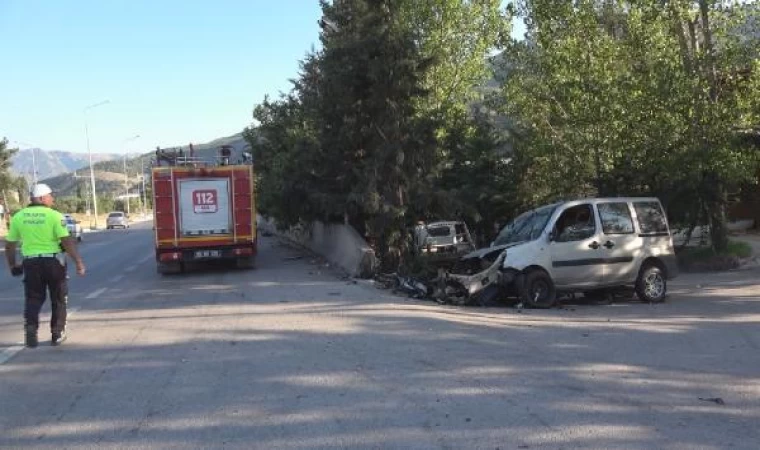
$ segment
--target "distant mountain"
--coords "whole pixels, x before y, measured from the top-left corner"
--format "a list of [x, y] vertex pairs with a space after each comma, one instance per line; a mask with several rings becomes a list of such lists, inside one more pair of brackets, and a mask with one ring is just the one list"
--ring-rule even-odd
[[[125, 162], [121, 155], [100, 155], [111, 157], [102, 159], [94, 165], [96, 188], [99, 195], [110, 196], [117, 196], [123, 194], [125, 189]], [[84, 159], [86, 164], [48, 178], [38, 177], [53, 188], [60, 197], [75, 196], [78, 190], [86, 192], [89, 188], [89, 167]], [[231, 162], [235, 163], [242, 157], [242, 153], [247, 149], [247, 143], [243, 137], [241, 132], [232, 136], [220, 138], [204, 144], [194, 144], [194, 156], [209, 162], [214, 162], [220, 146], [229, 144], [232, 148]], [[140, 183], [138, 176], [143, 170], [147, 175], [155, 158], [155, 151], [132, 157], [126, 161], [126, 170], [130, 192], [137, 192]], [[161, 148], [169, 151], [180, 148], [189, 156], [189, 146], [186, 144], [181, 146]], [[72, 170], [78, 170], [78, 178], [73, 177]]]
[[[37, 148], [33, 149], [29, 149], [19, 150], [12, 159], [12, 165], [11, 169], [15, 174], [32, 178], [33, 167], [36, 165], [37, 175], [37, 179], [40, 180], [71, 172], [89, 166], [89, 158], [87, 153], [77, 153], [55, 150], [49, 151]], [[107, 154], [93, 154], [92, 157], [95, 162], [107, 161], [119, 158], [119, 155]]]

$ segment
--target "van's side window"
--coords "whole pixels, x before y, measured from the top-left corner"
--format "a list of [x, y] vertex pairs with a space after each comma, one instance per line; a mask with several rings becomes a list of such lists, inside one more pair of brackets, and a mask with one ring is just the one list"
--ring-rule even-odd
[[634, 202], [634, 207], [637, 215], [641, 233], [647, 235], [652, 235], [667, 234], [668, 230], [665, 215], [659, 203], [655, 202]]
[[603, 232], [608, 235], [621, 234], [630, 234], [634, 233], [634, 228], [630, 210], [627, 203], [623, 202], [621, 203], [602, 203], [598, 204], [598, 209], [602, 225]]
[[555, 226], [555, 242], [563, 242], [576, 241], [591, 238], [596, 232], [595, 216], [591, 205], [586, 204], [572, 207], [564, 211], [558, 219]]

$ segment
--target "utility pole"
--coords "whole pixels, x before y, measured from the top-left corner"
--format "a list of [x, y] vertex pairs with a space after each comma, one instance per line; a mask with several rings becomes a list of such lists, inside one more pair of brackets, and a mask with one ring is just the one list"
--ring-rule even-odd
[[33, 171], [32, 177], [33, 179], [33, 185], [36, 185], [38, 181], [37, 176], [36, 158], [35, 156], [36, 150], [37, 149], [33, 148], [31, 149], [32, 153]]
[[128, 175], [126, 163], [126, 154], [125, 154], [123, 159], [124, 167], [124, 183], [125, 193], [126, 213], [128, 217], [130, 213], [130, 200], [129, 196]]
[[142, 211], [143, 217], [146, 217], [147, 200], [146, 195], [146, 186], [145, 181], [146, 175], [145, 177], [144, 160], [142, 156], [140, 157], [141, 167], [141, 171], [142, 193]]
[[[124, 178], [125, 195], [126, 209], [126, 214], [129, 215], [130, 213], [130, 208], [129, 185], [127, 166], [127, 152], [125, 148], [123, 150], [123, 156]], [[123, 147], [126, 147], [127, 143], [128, 143], [137, 139], [141, 136], [138, 134], [123, 141]]]
[[87, 148], [89, 158], [90, 176], [92, 195], [92, 201], [94, 213], [94, 228], [97, 229], [98, 225], [98, 216], [97, 203], [96, 188], [92, 155], [90, 147], [87, 111], [96, 107], [110, 103], [110, 100], [105, 100], [98, 103], [85, 107], [83, 111], [84, 117]]
[[[85, 202], [85, 211], [90, 213], [90, 194], [88, 185], [85, 182], [84, 189], [84, 195], [83, 195]], [[75, 189], [79, 192], [79, 180], [86, 177], [78, 175], [76, 169], [73, 173], [73, 177], [75, 180]], [[92, 230], [92, 216], [88, 215], [90, 222], [90, 227]]]

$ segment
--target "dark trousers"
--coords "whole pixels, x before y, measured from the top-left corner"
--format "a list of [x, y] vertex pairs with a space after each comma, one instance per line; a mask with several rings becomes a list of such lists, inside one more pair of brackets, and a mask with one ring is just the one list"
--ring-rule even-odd
[[24, 271], [25, 297], [25, 317], [26, 329], [30, 331], [37, 331], [39, 324], [39, 315], [46, 298], [46, 293], [49, 292], [51, 299], [52, 316], [51, 321], [51, 332], [56, 333], [63, 331], [66, 325], [68, 291], [66, 269], [56, 258], [37, 258], [25, 259], [23, 263]]

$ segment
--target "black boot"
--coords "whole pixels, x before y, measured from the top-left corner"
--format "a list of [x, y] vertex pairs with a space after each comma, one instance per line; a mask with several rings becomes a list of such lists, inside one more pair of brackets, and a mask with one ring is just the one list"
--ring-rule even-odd
[[25, 328], [25, 343], [26, 347], [32, 348], [36, 348], [38, 346], [38, 342], [37, 329], [33, 327], [27, 326]]

